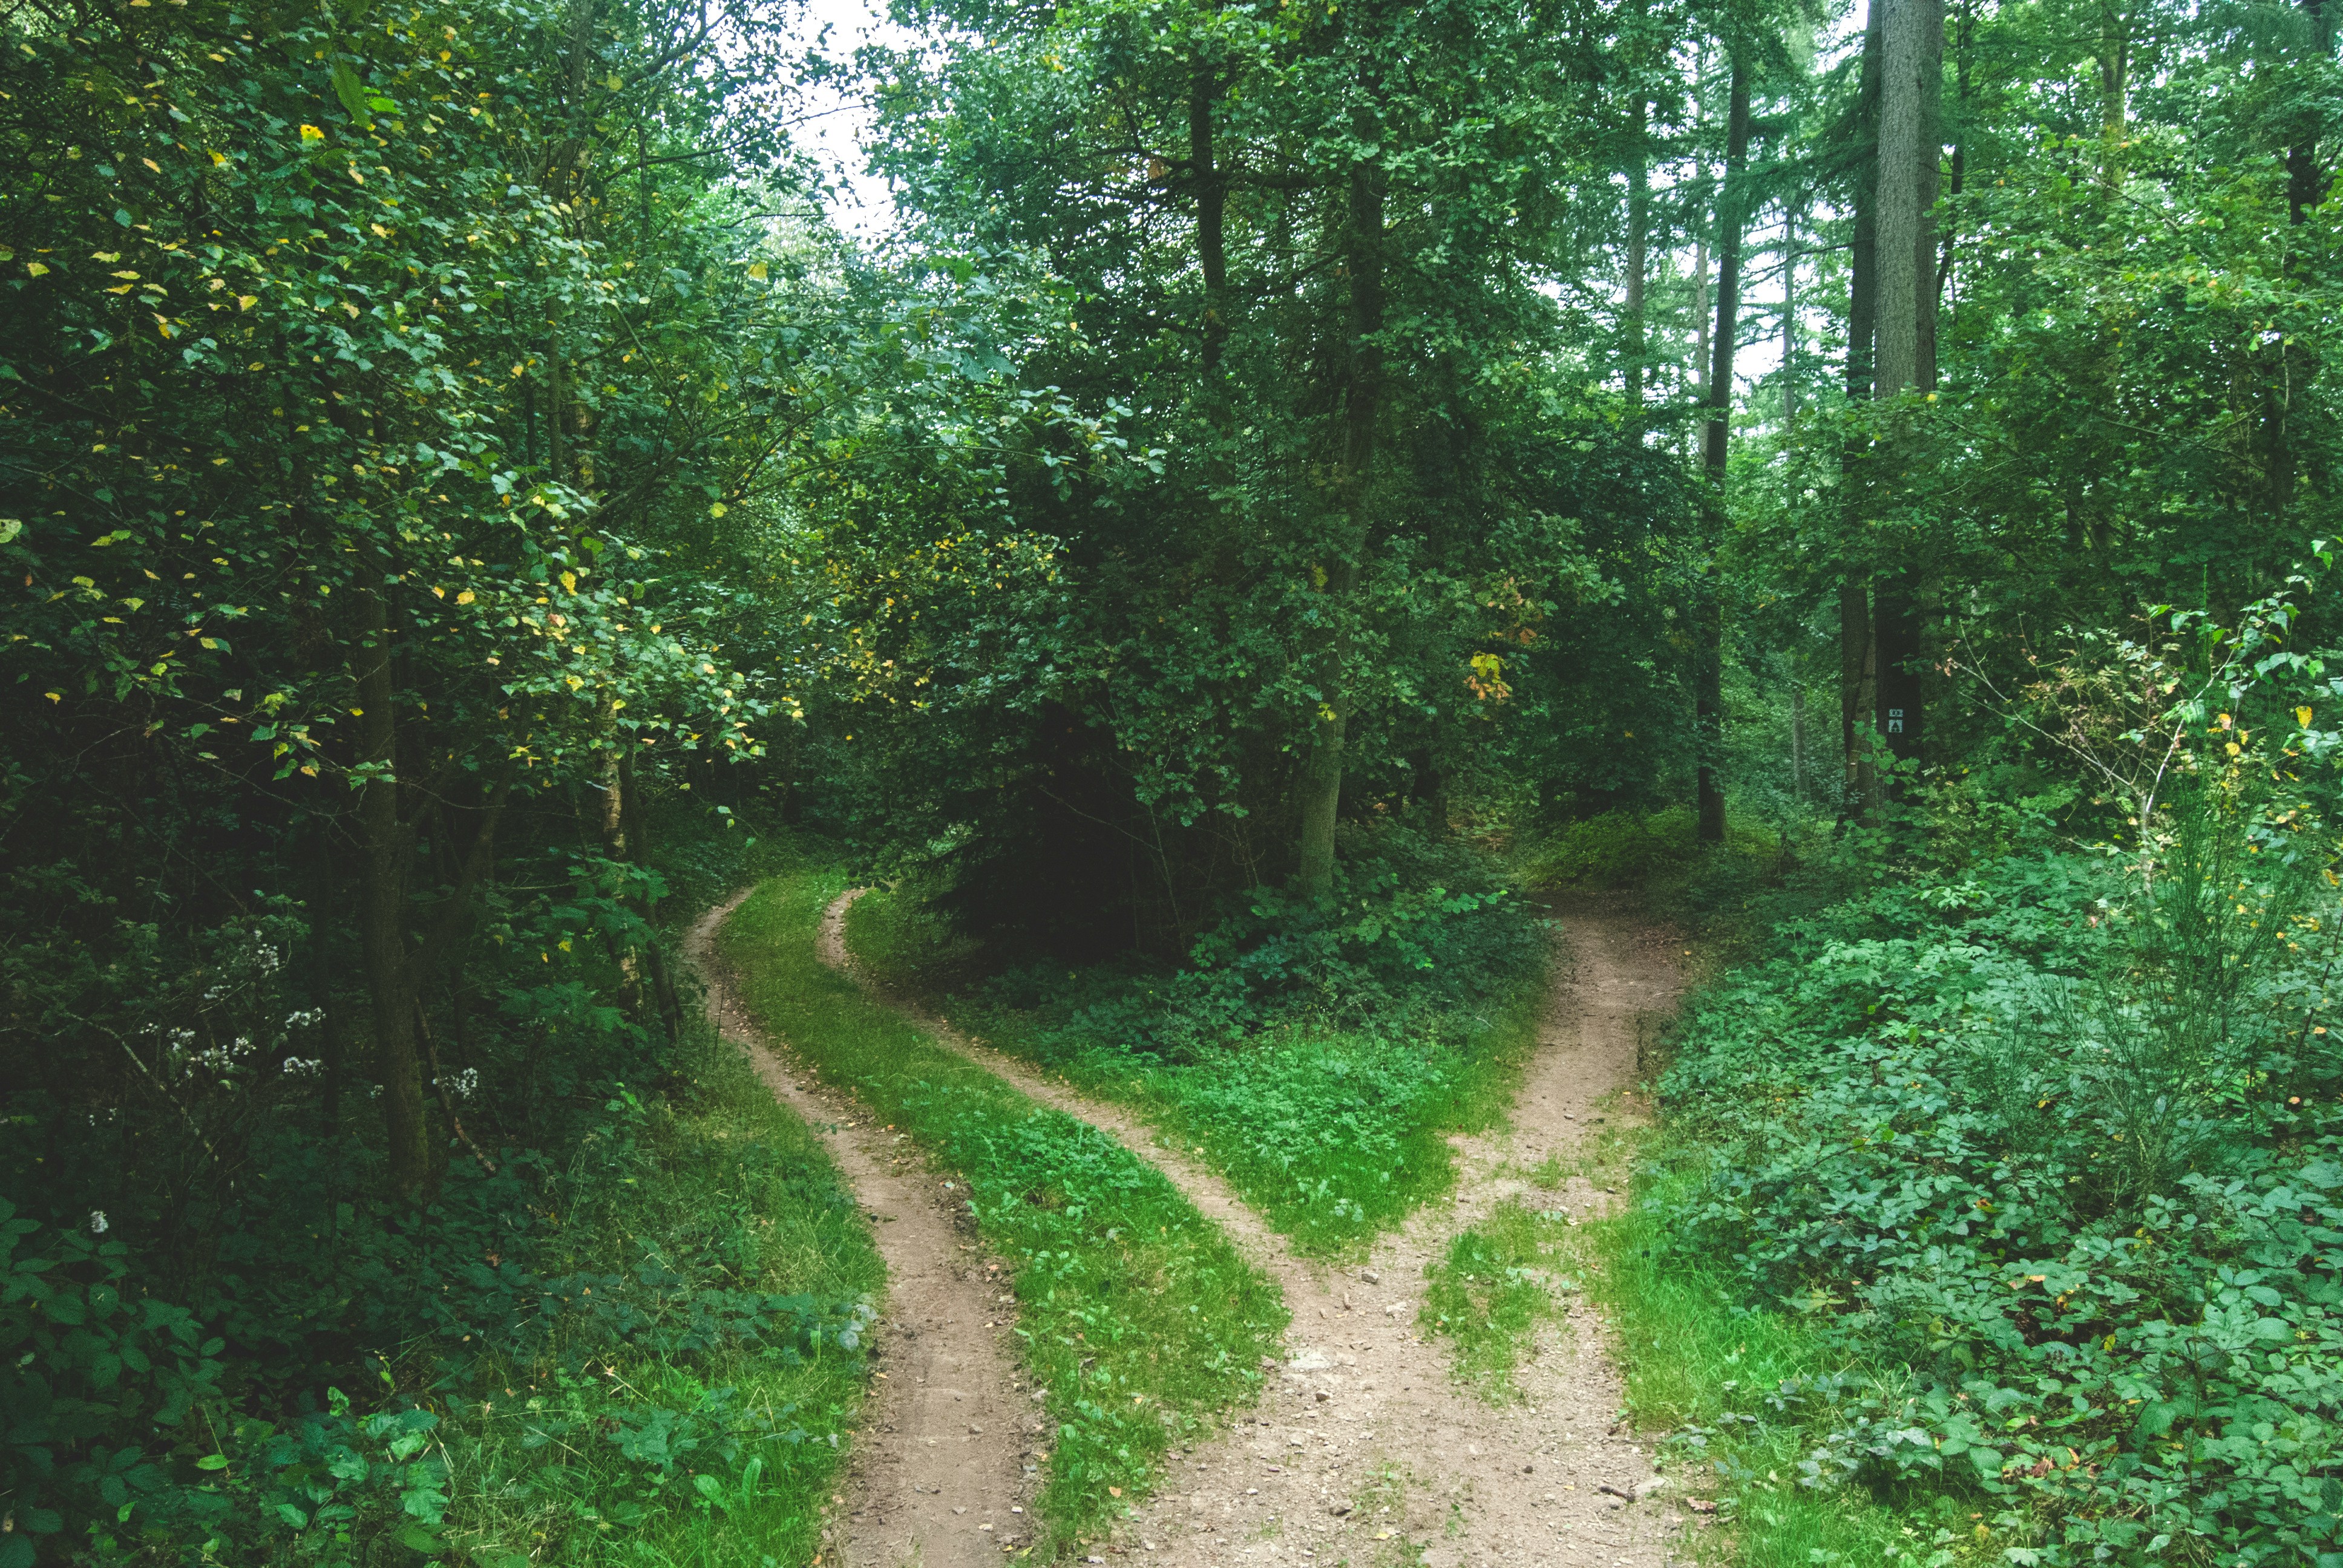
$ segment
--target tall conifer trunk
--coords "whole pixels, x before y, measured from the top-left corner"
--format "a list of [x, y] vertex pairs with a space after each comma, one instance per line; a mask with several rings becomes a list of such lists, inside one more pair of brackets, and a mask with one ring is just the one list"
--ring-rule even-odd
[[1723, 542], [1723, 490], [1727, 462], [1740, 291], [1740, 264], [1745, 226], [1743, 182], [1750, 136], [1749, 84], [1745, 51], [1736, 46], [1731, 51], [1726, 159], [1717, 207], [1717, 312], [1707, 398], [1710, 414], [1704, 428], [1704, 465], [1713, 490], [1708, 499], [1713, 519], [1709, 572], [1699, 601], [1699, 647], [1695, 692], [1697, 805], [1697, 837], [1703, 842], [1721, 842], [1725, 835], [1725, 808], [1719, 774], [1722, 716], [1722, 598], [1718, 557]]
[[1229, 329], [1226, 318], [1225, 178], [1216, 164], [1213, 122], [1217, 85], [1213, 71], [1200, 68], [1192, 85], [1189, 119], [1190, 177], [1196, 196], [1198, 255], [1204, 287], [1202, 365], [1208, 377], [1218, 370]]
[[[1868, 511], [1866, 490], [1870, 481], [1868, 444], [1861, 436], [1850, 433], [1841, 450], [1842, 522], [1851, 564], [1840, 586], [1840, 698], [1845, 815], [1859, 818], [1875, 790], [1866, 720], [1875, 705], [1868, 548], [1862, 538]], [[1872, 397], [1877, 300], [1876, 191], [1878, 181], [1877, 130], [1882, 66], [1883, 8], [1887, 0], [1869, 0], [1855, 130], [1859, 153], [1854, 183], [1845, 388], [1851, 405]]]
[[[1878, 391], [1890, 396], [1933, 389], [1936, 377], [1936, 250], [1933, 223], [1941, 143], [1940, 106], [1944, 21], [1941, 0], [1888, 0], [1885, 12], [1876, 207], [1878, 288], [1875, 374]], [[1907, 760], [1919, 757], [1923, 735], [1923, 687], [1915, 667], [1922, 649], [1917, 584], [1913, 573], [1906, 569], [1883, 576], [1875, 586], [1873, 666], [1877, 684], [1876, 713], [1879, 730], [1894, 756]]]
[[1649, 221], [1649, 176], [1646, 140], [1648, 133], [1648, 104], [1639, 85], [1633, 94], [1629, 117], [1630, 157], [1626, 209], [1626, 276], [1624, 280], [1624, 390], [1631, 410], [1640, 411], [1644, 405], [1647, 345], [1645, 323]]

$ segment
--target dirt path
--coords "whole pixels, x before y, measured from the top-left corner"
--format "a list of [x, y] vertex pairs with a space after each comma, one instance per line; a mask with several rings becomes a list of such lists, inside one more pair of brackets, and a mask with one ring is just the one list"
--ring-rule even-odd
[[[1216, 1174], [1173, 1149], [1128, 1111], [1095, 1101], [907, 1007], [928, 1030], [1038, 1099], [1096, 1124], [1154, 1163], [1278, 1281], [1294, 1314], [1286, 1359], [1259, 1407], [1217, 1438], [1174, 1460], [1172, 1475], [1107, 1551], [1186, 1568], [1249, 1564], [1428, 1564], [1432, 1568], [1659, 1568], [1681, 1516], [1631, 1436], [1614, 1433], [1621, 1391], [1602, 1347], [1603, 1326], [1581, 1308], [1519, 1377], [1524, 1402], [1495, 1410], [1452, 1382], [1446, 1346], [1425, 1341], [1415, 1324], [1426, 1266], [1443, 1256], [1450, 1238], [1504, 1197], [1530, 1190], [1519, 1173], [1554, 1152], [1567, 1157], [1600, 1118], [1620, 1114], [1612, 1096], [1633, 1084], [1642, 1033], [1673, 1006], [1680, 983], [1670, 946], [1632, 919], [1591, 910], [1564, 920], [1571, 962], [1553, 991], [1508, 1132], [1456, 1140], [1459, 1181], [1453, 1203], [1430, 1208], [1377, 1246], [1364, 1266], [1338, 1269], [1296, 1256]], [[827, 911], [820, 950], [825, 961], [853, 970], [842, 940], [850, 893]], [[1607, 1199], [1576, 1179], [1539, 1203], [1584, 1213]]]
[[900, 1137], [870, 1125], [856, 1105], [820, 1088], [793, 1062], [785, 1062], [739, 1005], [714, 944], [718, 928], [748, 894], [745, 890], [706, 914], [689, 932], [683, 950], [708, 983], [707, 1009], [726, 1037], [745, 1048], [761, 1081], [817, 1131], [871, 1221], [890, 1279], [873, 1343], [878, 1378], [864, 1408], [824, 1559], [855, 1568], [968, 1568], [1001, 1563], [1004, 1547], [1026, 1542], [1035, 1477], [1027, 1457], [1038, 1422], [1017, 1375], [1010, 1330], [1014, 1310], [984, 1274], [985, 1257], [940, 1201]]

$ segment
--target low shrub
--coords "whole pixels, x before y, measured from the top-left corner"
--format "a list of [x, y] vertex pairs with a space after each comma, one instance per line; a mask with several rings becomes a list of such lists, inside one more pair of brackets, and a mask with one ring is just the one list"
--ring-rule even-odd
[[1767, 1396], [1815, 1439], [1799, 1466], [1809, 1488], [1918, 1486], [1966, 1500], [2010, 1561], [2051, 1564], [2179, 1555], [2229, 1563], [2298, 1562], [2343, 1549], [2343, 1059], [2328, 1041], [2328, 974], [2338, 951], [2336, 910], [2303, 903], [2306, 882], [2278, 844], [2217, 804], [2187, 809], [2148, 884], [2107, 859], [2045, 848], [1949, 871], [1913, 863], [1869, 891], [1777, 928], [1773, 957], [1732, 972], [1694, 1002], [1661, 1091], [1671, 1131], [1644, 1196], [1653, 1242], [1683, 1269], [1710, 1272], [1725, 1258], [1747, 1305], [1795, 1317], [1875, 1375], [1792, 1376]]

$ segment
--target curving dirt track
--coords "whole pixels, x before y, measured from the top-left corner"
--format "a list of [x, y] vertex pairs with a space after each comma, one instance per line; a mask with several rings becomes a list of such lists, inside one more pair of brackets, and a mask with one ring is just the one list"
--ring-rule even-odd
[[[1425, 1341], [1415, 1324], [1426, 1266], [1442, 1257], [1452, 1236], [1504, 1198], [1530, 1190], [1516, 1173], [1555, 1153], [1567, 1157], [1599, 1118], [1621, 1114], [1618, 1093], [1633, 1086], [1644, 1030], [1672, 1009], [1682, 983], [1665, 937], [1620, 912], [1589, 908], [1564, 917], [1568, 968], [1554, 987], [1507, 1131], [1453, 1141], [1459, 1153], [1455, 1196], [1379, 1243], [1364, 1266], [1338, 1269], [1296, 1256], [1216, 1174], [1164, 1142], [1140, 1120], [970, 1040], [876, 987], [852, 963], [842, 937], [850, 892], [826, 912], [820, 952], [935, 1035], [1040, 1100], [1096, 1124], [1157, 1165], [1278, 1281], [1295, 1316], [1285, 1360], [1260, 1406], [1216, 1439], [1177, 1459], [1162, 1488], [1102, 1553], [1197, 1568], [1278, 1563], [1428, 1564], [1432, 1568], [1659, 1568], [1682, 1518], [1632, 1436], [1615, 1432], [1620, 1387], [1604, 1352], [1604, 1325], [1579, 1308], [1519, 1377], [1524, 1402], [1493, 1409], [1452, 1382], [1446, 1347]], [[1607, 1198], [1576, 1180], [1540, 1202], [1586, 1213]]]
[[703, 915], [687, 936], [683, 950], [708, 984], [708, 1012], [726, 1037], [746, 1049], [760, 1080], [820, 1134], [872, 1223], [890, 1279], [873, 1343], [878, 1377], [865, 1407], [822, 1561], [857, 1568], [971, 1568], [1002, 1562], [1004, 1547], [1025, 1543], [1035, 1476], [1023, 1454], [1031, 1448], [1032, 1404], [1019, 1382], [1001, 1287], [984, 1279], [984, 1256], [922, 1176], [925, 1165], [850, 1102], [826, 1091], [777, 1052], [737, 1001], [715, 948], [716, 930], [747, 896], [745, 890]]

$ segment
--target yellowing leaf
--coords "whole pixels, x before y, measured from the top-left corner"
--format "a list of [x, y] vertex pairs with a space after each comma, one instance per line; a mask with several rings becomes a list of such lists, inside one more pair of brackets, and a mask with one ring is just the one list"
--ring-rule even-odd
[[51, 269], [45, 264], [38, 262], [32, 262], [27, 264], [27, 270], [31, 276], [37, 277], [46, 275]]
[[2313, 716], [2313, 709], [2307, 706], [2297, 708], [2295, 713], [2298, 725], [2307, 729], [2311, 722]]
[[460, 605], [467, 605], [474, 602], [475, 595], [471, 590], [467, 589], [461, 591], [458, 594], [456, 602]]
[[299, 126], [299, 136], [304, 143], [314, 142], [321, 142], [324, 138], [324, 133], [320, 128], [311, 125], [304, 124]]
[[227, 156], [215, 150], [210, 150], [209, 155], [215, 166], [225, 166], [228, 161]]
[[240, 309], [247, 310], [257, 303], [257, 297], [244, 295], [236, 297]]
[[748, 276], [761, 282], [769, 276], [769, 267], [766, 262], [760, 260], [750, 265], [748, 269]]

